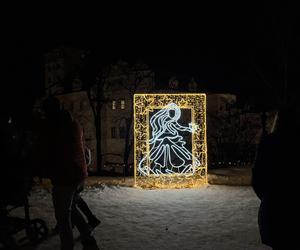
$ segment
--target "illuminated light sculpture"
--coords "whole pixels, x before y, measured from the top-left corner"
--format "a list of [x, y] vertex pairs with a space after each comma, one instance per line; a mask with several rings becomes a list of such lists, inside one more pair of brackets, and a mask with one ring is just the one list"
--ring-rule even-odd
[[[143, 187], [192, 187], [207, 184], [207, 161], [206, 138], [206, 98], [205, 94], [136, 94], [134, 97], [134, 135], [135, 143], [134, 147], [135, 177], [135, 185]], [[182, 115], [183, 111], [185, 115], [185, 121]]]
[[[185, 146], [186, 143], [183, 138], [179, 133], [181, 131], [188, 131], [192, 133], [196, 130], [197, 126], [193, 126], [191, 122], [188, 127], [182, 126], [177, 122], [181, 116], [181, 110], [175, 103], [171, 103], [156, 113], [150, 118], [150, 125], [152, 129], [152, 137], [149, 141], [150, 149], [149, 156], [147, 155], [141, 160], [138, 167], [138, 171], [141, 175], [146, 176], [153, 174], [158, 175], [163, 174], [171, 174], [176, 173], [180, 174], [193, 173], [195, 172], [195, 167], [199, 166], [200, 164], [199, 160], [191, 154]], [[153, 167], [143, 162], [147, 161], [149, 157], [149, 163], [152, 163]], [[170, 111], [174, 111], [174, 115], [172, 116]], [[195, 165], [193, 165], [193, 161], [195, 161]]]

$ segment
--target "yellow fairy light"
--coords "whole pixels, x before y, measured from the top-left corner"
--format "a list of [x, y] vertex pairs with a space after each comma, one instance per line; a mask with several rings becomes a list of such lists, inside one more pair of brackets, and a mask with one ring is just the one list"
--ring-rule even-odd
[[[135, 185], [142, 187], [155, 187], [162, 188], [167, 187], [171, 188], [192, 187], [199, 186], [207, 183], [207, 155], [206, 132], [206, 94], [134, 94], [134, 169]], [[190, 119], [187, 124], [184, 124], [181, 118], [182, 110], [186, 110], [190, 111]], [[188, 150], [187, 141], [187, 132], [191, 140], [191, 150]]]

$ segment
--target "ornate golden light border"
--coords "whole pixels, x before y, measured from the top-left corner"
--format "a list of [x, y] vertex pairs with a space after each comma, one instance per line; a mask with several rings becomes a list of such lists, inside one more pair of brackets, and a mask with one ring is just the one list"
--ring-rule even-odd
[[[175, 94], [135, 94], [134, 97], [134, 180], [135, 186], [150, 188], [179, 188], [200, 186], [207, 183], [207, 154], [206, 131], [206, 95], [202, 93]], [[140, 176], [138, 172], [137, 167], [142, 158], [149, 154], [150, 147], [149, 144], [150, 131], [149, 124], [149, 113], [156, 109], [161, 109], [165, 107], [170, 103], [174, 103], [182, 109], [191, 109], [191, 122], [199, 126], [195, 133], [192, 134], [192, 154], [200, 160], [200, 166], [194, 166], [195, 170], [194, 174], [164, 174], [157, 176], [153, 175], [149, 176]]]

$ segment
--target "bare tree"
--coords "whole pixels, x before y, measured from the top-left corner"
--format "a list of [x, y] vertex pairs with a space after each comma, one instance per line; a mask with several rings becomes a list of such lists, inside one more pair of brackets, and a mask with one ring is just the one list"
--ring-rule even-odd
[[127, 67], [122, 73], [122, 77], [119, 83], [121, 87], [127, 91], [130, 102], [130, 108], [129, 112], [125, 115], [119, 117], [119, 121], [123, 121], [125, 124], [124, 153], [123, 154], [124, 176], [129, 174], [129, 167], [130, 163], [129, 160], [133, 147], [133, 126], [134, 112], [133, 101], [134, 95], [137, 91], [150, 92], [153, 86], [154, 82], [154, 73], [146, 65], [142, 64], [136, 64], [131, 67]]
[[[90, 67], [88, 70], [89, 74], [85, 79], [89, 79], [89, 83], [86, 88], [90, 105], [93, 113], [96, 136], [96, 148], [98, 172], [101, 173], [103, 162], [103, 149], [101, 144], [102, 138], [101, 139], [102, 125], [102, 117], [101, 116], [103, 107], [109, 102], [114, 99], [114, 93], [109, 89], [117, 84], [121, 89], [125, 91], [130, 103], [129, 108], [129, 112], [121, 113], [118, 117], [115, 123], [121, 123], [125, 124], [124, 139], [123, 163], [124, 167], [124, 174], [128, 174], [129, 166], [129, 160], [133, 145], [133, 95], [140, 89], [146, 92], [149, 91], [149, 87], [141, 86], [150, 81], [153, 82], [153, 74], [145, 64], [136, 64], [131, 66], [127, 63], [121, 62], [104, 66], [103, 66], [91, 73]], [[93, 75], [95, 80], [91, 79], [91, 75]], [[117, 155], [119, 154], [113, 153], [112, 155]]]
[[102, 155], [101, 134], [102, 128], [101, 117], [101, 113], [103, 105], [106, 101], [104, 94], [105, 92], [105, 78], [103, 77], [101, 78], [97, 77], [95, 81], [95, 85], [87, 89], [87, 93], [90, 105], [93, 113], [95, 129], [96, 133], [96, 144], [97, 166], [97, 171], [100, 175], [101, 174], [102, 166]]
[[84, 89], [86, 90], [89, 102], [93, 115], [96, 137], [96, 148], [97, 170], [98, 174], [101, 174], [102, 170], [102, 146], [101, 142], [102, 120], [101, 113], [103, 106], [108, 100], [105, 94], [108, 87], [107, 83], [109, 74], [109, 67], [104, 68], [102, 64], [94, 57], [97, 56], [89, 52], [87, 56], [86, 55], [81, 65], [80, 76], [84, 83]]

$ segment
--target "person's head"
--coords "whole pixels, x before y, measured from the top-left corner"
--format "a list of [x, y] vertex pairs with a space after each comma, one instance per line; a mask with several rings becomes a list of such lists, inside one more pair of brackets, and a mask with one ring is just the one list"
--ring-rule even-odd
[[50, 119], [57, 119], [59, 117], [61, 109], [60, 107], [60, 103], [58, 99], [54, 97], [48, 97], [43, 103], [43, 107], [46, 117]]

